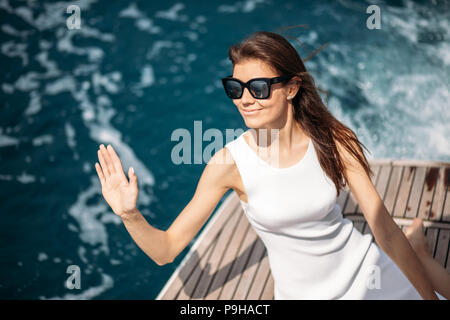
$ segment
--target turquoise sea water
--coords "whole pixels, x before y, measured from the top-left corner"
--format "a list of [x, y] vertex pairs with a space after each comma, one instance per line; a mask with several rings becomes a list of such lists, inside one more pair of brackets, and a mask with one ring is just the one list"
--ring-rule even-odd
[[[124, 227], [103, 200], [94, 167], [99, 143], [112, 143], [126, 167], [133, 166], [140, 182], [139, 208], [153, 226], [166, 230], [192, 197], [205, 163], [177, 165], [171, 161], [171, 150], [178, 143], [170, 140], [173, 131], [182, 127], [194, 134], [194, 121], [201, 121], [203, 132], [209, 129], [246, 128], [239, 114], [222, 89], [220, 79], [232, 71], [227, 56], [228, 47], [252, 32], [261, 30], [274, 31], [285, 26], [303, 24], [309, 28], [289, 30], [284, 34], [304, 42], [304, 47], [291, 40], [303, 58], [326, 42], [327, 47], [305, 64], [320, 88], [328, 91], [328, 106], [335, 116], [353, 129], [370, 152], [367, 158], [392, 158], [450, 160], [449, 76], [450, 72], [450, 7], [448, 1], [282, 1], [254, 0], [232, 1], [77, 1], [69, 2], [0, 0], [0, 84], [0, 299], [154, 299], [189, 249], [185, 249], [172, 264], [160, 267], [147, 257], [135, 244]], [[381, 8], [381, 30], [371, 30], [366, 27], [366, 7], [375, 2]], [[65, 285], [68, 265], [78, 265], [81, 271], [81, 288], [69, 290]], [[79, 5], [81, 14], [80, 29], [68, 29], [66, 8], [72, 4]]]

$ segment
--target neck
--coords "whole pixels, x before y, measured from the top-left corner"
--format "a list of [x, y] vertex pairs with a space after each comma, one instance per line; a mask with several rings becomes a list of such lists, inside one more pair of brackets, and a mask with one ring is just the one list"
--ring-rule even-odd
[[253, 136], [256, 142], [259, 147], [263, 147], [270, 146], [277, 139], [278, 146], [282, 150], [290, 150], [294, 148], [294, 144], [301, 144], [307, 137], [306, 133], [299, 123], [294, 119], [293, 115], [292, 108], [289, 108], [289, 113], [288, 111], [285, 119], [281, 119], [276, 122], [266, 126], [263, 128], [255, 128]]

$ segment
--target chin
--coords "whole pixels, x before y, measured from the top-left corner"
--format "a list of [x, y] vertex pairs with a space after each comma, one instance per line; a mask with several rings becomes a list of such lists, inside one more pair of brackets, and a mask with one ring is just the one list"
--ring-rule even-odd
[[246, 118], [244, 115], [244, 121], [246, 126], [249, 128], [253, 129], [257, 129], [265, 127], [266, 122], [258, 119], [256, 119]]

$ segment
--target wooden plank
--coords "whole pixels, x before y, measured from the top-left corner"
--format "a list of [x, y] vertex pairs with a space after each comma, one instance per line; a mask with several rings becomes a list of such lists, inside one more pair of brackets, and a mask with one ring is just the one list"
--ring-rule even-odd
[[254, 280], [257, 271], [260, 264], [262, 260], [265, 248], [263, 243], [261, 239], [257, 238], [253, 249], [244, 271], [242, 275], [233, 298], [235, 300], [246, 300], [249, 292]]
[[450, 167], [450, 162], [441, 161], [429, 160], [406, 159], [394, 159], [392, 162], [393, 165], [403, 166], [418, 167], [441, 166], [446, 167]]
[[436, 186], [432, 204], [431, 205], [429, 218], [430, 220], [441, 221], [444, 209], [445, 198], [446, 192], [447, 186], [446, 188], [445, 174], [445, 170], [444, 166], [439, 168], [438, 177], [437, 186]]
[[[432, 221], [428, 220], [424, 220], [422, 225], [426, 228], [433, 228], [446, 229], [446, 230], [450, 229], [450, 223]], [[394, 217], [393, 219], [396, 224], [400, 226], [400, 225], [404, 225], [408, 226], [412, 223], [413, 219], [405, 218], [398, 218]], [[354, 221], [361, 221], [366, 222], [365, 218], [363, 216], [359, 215], [349, 215], [345, 218]]]
[[414, 180], [415, 170], [411, 167], [403, 167], [402, 177], [395, 206], [394, 211], [393, 217], [404, 217], [408, 204], [408, 200], [411, 190], [412, 185]]
[[371, 234], [372, 236], [373, 237], [374, 237], [369, 225], [366, 221], [364, 224], [363, 234]]
[[342, 188], [340, 191], [339, 197], [337, 198], [336, 203], [340, 206], [341, 210], [341, 211], [344, 215], [345, 209], [344, 211], [349, 194], [348, 187], [344, 187], [346, 188]]
[[193, 292], [198, 283], [198, 281], [206, 267], [206, 264], [210, 256], [213, 252], [214, 248], [217, 243], [216, 239], [211, 244], [207, 250], [207, 252], [201, 257], [199, 262], [193, 271], [191, 275], [183, 285], [182, 289], [176, 298], [178, 300], [191, 300]]
[[447, 256], [446, 264], [446, 268], [447, 272], [449, 272], [450, 274], [450, 251], [449, 249]]
[[268, 259], [267, 251], [264, 247], [264, 255], [262, 260], [260, 263], [253, 282], [246, 300], [259, 300], [263, 292], [265, 284], [267, 280], [267, 279], [271, 273], [270, 269], [270, 265]]
[[431, 207], [439, 175], [439, 168], [434, 167], [426, 168], [425, 181], [422, 192], [420, 204], [418, 210], [418, 217], [424, 219], [429, 219], [431, 214]]
[[223, 258], [218, 267], [219, 271], [214, 278], [212, 283], [205, 298], [207, 300], [218, 300], [219, 297], [234, 262], [237, 258], [238, 253], [240, 248], [247, 233], [250, 226], [247, 218], [244, 214], [240, 212], [241, 217], [237, 226], [237, 228], [233, 236], [233, 241], [227, 249], [225, 253]]
[[444, 178], [446, 186], [446, 192], [444, 208], [442, 217], [442, 221], [449, 222], [450, 222], [450, 168], [447, 168], [445, 169]]
[[222, 226], [230, 217], [230, 215], [240, 203], [238, 195], [233, 191], [222, 203], [211, 218], [188, 252], [158, 295], [156, 299], [159, 300], [174, 300], [189, 277], [210, 244], [220, 231]]
[[231, 240], [234, 238], [232, 236], [237, 227], [237, 223], [240, 221], [241, 215], [240, 211], [236, 209], [232, 216], [222, 228], [224, 229], [221, 232], [217, 241], [217, 244], [208, 262], [207, 272], [203, 272], [199, 281], [198, 285], [193, 293], [192, 297], [196, 299], [202, 299], [204, 298], [213, 279], [216, 274], [219, 265], [228, 247], [234, 244]]
[[435, 250], [438, 237], [439, 228], [434, 228], [430, 227], [432, 228], [425, 228], [425, 234], [427, 239], [427, 243], [430, 254], [434, 257]]
[[387, 210], [390, 214], [392, 217], [394, 213], [394, 209], [399, 189], [402, 176], [403, 168], [398, 166], [397, 166], [392, 167], [392, 168], [390, 180], [387, 188], [386, 193], [384, 200], [384, 204]]
[[353, 223], [354, 227], [362, 233], [363, 233], [364, 227], [364, 225], [365, 223], [361, 221], [354, 221]]
[[246, 236], [239, 250], [238, 257], [234, 262], [230, 273], [225, 283], [222, 291], [219, 296], [219, 299], [231, 300], [233, 296], [240, 279], [240, 277], [243, 271], [251, 251], [254, 242], [257, 237], [257, 235], [251, 226], [249, 227]]
[[382, 166], [377, 179], [376, 186], [375, 186], [381, 199], [384, 201], [385, 197], [386, 191], [388, 188], [392, 167], [390, 166]]
[[261, 300], [273, 300], [274, 298], [274, 280], [272, 274], [270, 273], [267, 280], [263, 291], [261, 296]]
[[415, 171], [415, 175], [413, 184], [411, 189], [411, 193], [408, 201], [408, 205], [406, 209], [405, 217], [409, 218], [413, 218], [417, 217], [420, 202], [423, 188], [425, 179], [425, 176], [427, 168], [425, 167], [413, 167]]
[[445, 266], [445, 262], [448, 252], [449, 246], [450, 230], [446, 230], [440, 229], [437, 243], [436, 248], [434, 259], [438, 262], [443, 266]]
[[356, 214], [357, 205], [357, 201], [352, 192], [349, 192], [349, 195], [346, 204], [344, 213], [347, 214]]
[[392, 165], [393, 159], [384, 158], [386, 159], [381, 158], [378, 158], [374, 159], [368, 159], [369, 164], [374, 166], [379, 165]]

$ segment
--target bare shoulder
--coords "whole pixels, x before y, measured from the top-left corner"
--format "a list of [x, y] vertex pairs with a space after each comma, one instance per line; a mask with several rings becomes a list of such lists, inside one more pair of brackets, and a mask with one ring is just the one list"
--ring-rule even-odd
[[341, 158], [345, 165], [346, 169], [360, 169], [361, 167], [360, 163], [359, 162], [353, 153], [348, 150], [349, 146], [350, 147], [358, 153], [358, 155], [364, 158], [364, 154], [363, 154], [361, 149], [357, 142], [357, 138], [353, 133], [351, 137], [351, 138], [346, 141], [346, 143], [348, 147], [344, 146], [343, 144], [336, 139], [334, 139], [335, 144], [339, 154]]
[[[334, 139], [339, 155], [340, 156], [344, 166], [344, 175], [348, 183], [355, 186], [359, 184], [368, 182], [372, 183], [370, 175], [371, 171], [370, 168], [370, 164], [368, 163], [358, 139], [353, 133], [350, 139], [346, 139], [345, 143], [340, 142]], [[360, 162], [363, 158], [366, 162], [369, 169]], [[363, 181], [355, 182], [356, 180], [361, 178], [365, 180]], [[349, 151], [350, 147], [353, 151]]]
[[213, 179], [221, 186], [225, 188], [234, 188], [237, 175], [236, 174], [238, 173], [236, 165], [231, 153], [226, 147], [223, 147], [213, 155], [206, 165], [204, 172], [206, 174], [212, 179]]

